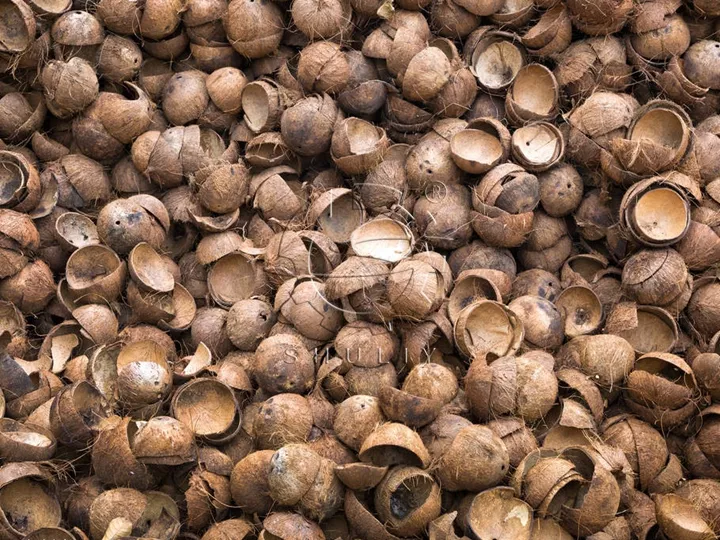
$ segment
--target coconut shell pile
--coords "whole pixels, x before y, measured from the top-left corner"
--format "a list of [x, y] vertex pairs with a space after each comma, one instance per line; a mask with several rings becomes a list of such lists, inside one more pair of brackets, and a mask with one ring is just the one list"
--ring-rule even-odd
[[720, 40], [720, 1], [707, 0], [0, 0], [0, 540], [396, 540], [410, 537], [437, 540], [709, 540], [720, 536]]

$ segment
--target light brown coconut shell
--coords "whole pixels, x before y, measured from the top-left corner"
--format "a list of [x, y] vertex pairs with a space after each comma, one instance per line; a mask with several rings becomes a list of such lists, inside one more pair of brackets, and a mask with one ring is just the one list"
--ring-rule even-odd
[[[253, 368], [253, 374], [260, 387], [270, 395], [286, 392], [290, 392], [302, 394], [308, 392], [315, 382], [314, 371], [314, 363], [312, 357], [300, 339], [284, 333], [264, 339], [258, 346], [256, 350], [256, 362]], [[292, 362], [286, 362], [286, 358], [292, 358]]]
[[508, 304], [508, 309], [512, 310], [520, 321], [525, 332], [524, 340], [532, 346], [548, 350], [557, 349], [562, 343], [564, 339], [564, 325], [565, 314], [552, 303], [543, 298], [530, 296], [519, 296]]
[[238, 413], [238, 406], [232, 390], [225, 384], [213, 379], [204, 379], [200, 378], [187, 383], [178, 389], [173, 397], [172, 404], [172, 412], [177, 419], [191, 429], [197, 436], [216, 437], [222, 435], [231, 429]]
[[352, 232], [350, 241], [353, 252], [359, 256], [377, 258], [392, 263], [398, 262], [410, 254], [414, 244], [414, 239], [411, 231], [403, 223], [391, 219], [379, 218], [363, 224]]
[[556, 114], [559, 96], [557, 82], [551, 71], [541, 64], [529, 64], [520, 69], [506, 95], [506, 113], [510, 121], [517, 126], [531, 121], [546, 120], [552, 120]]
[[234, 254], [226, 255], [213, 264], [207, 275], [207, 282], [209, 291], [213, 299], [220, 305], [225, 307], [231, 306], [237, 302], [246, 299], [262, 290], [263, 286], [263, 278], [262, 269], [244, 254]]
[[454, 334], [456, 345], [461, 352], [468, 356], [481, 356], [487, 354], [496, 357], [512, 354], [518, 350], [524, 337], [524, 329], [522, 323], [513, 312], [500, 303], [488, 300], [480, 300], [464, 308], [460, 311], [454, 324]]
[[145, 291], [162, 293], [165, 292], [170, 292], [174, 289], [175, 283], [174, 278], [158, 253], [148, 243], [140, 243], [134, 247], [128, 256], [128, 269], [133, 280]]
[[0, 500], [2, 500], [2, 511], [0, 511], [0, 531], [7, 538], [19, 538], [42, 528], [59, 526], [62, 516], [60, 504], [52, 490], [51, 478], [48, 470], [37, 464], [30, 462], [6, 463], [0, 470]]
[[564, 313], [564, 333], [569, 339], [579, 335], [590, 334], [596, 331], [600, 326], [603, 319], [603, 306], [598, 297], [592, 289], [582, 286], [571, 286], [564, 290], [558, 297], [555, 303], [559, 310]]
[[425, 467], [429, 466], [430, 456], [421, 439], [416, 433], [406, 426], [396, 423], [387, 423], [381, 425], [365, 439], [359, 451], [360, 461], [370, 462], [377, 466], [407, 465]]
[[138, 430], [138, 425], [129, 418], [123, 418], [112, 416], [101, 424], [99, 435], [93, 446], [92, 459], [96, 475], [104, 482], [116, 486], [131, 487], [137, 489], [147, 489], [153, 485], [156, 479], [151, 469], [139, 462], [133, 453], [133, 449], [130, 444], [131, 439]]
[[0, 136], [12, 142], [21, 142], [38, 131], [45, 119], [47, 111], [44, 101], [39, 93], [22, 94], [18, 92], [11, 92], [0, 98], [0, 109], [6, 116], [0, 123]]
[[264, 514], [268, 512], [272, 506], [273, 502], [268, 493], [268, 475], [271, 459], [274, 454], [273, 450], [260, 450], [249, 454], [235, 465], [231, 477], [231, 491], [234, 502], [244, 510], [248, 512]]
[[293, 152], [288, 148], [279, 132], [265, 132], [258, 135], [250, 140], [247, 144], [246, 149], [245, 158], [250, 165], [258, 167], [268, 168], [285, 165], [293, 166], [297, 159]]
[[41, 76], [47, 106], [51, 113], [60, 118], [67, 118], [81, 111], [91, 103], [98, 96], [98, 82], [95, 71], [88, 62], [75, 56], [66, 62], [58, 61], [51, 61], [44, 67]]
[[[386, 523], [389, 532], [403, 536], [411, 536], [419, 533], [425, 529], [428, 523], [440, 515], [440, 489], [430, 475], [417, 467], [400, 467], [392, 468], [377, 487], [375, 493], [375, 506], [379, 519]], [[405, 505], [399, 501], [406, 501]]]
[[557, 381], [549, 369], [538, 361], [528, 357], [513, 358], [508, 356], [494, 361], [488, 366], [482, 357], [475, 360], [468, 371], [466, 379], [466, 395], [472, 411], [479, 417], [484, 419], [506, 413], [513, 413], [530, 421], [540, 419], [549, 411], [557, 396]]
[[506, 160], [509, 153], [510, 141], [509, 131], [497, 120], [490, 118], [478, 118], [469, 123], [467, 129], [455, 133], [450, 142], [450, 149], [454, 162], [463, 170], [472, 174], [481, 174]]
[[287, 444], [305, 442], [309, 437], [313, 419], [312, 412], [308, 400], [302, 396], [288, 393], [272, 396], [263, 403], [254, 423], [254, 429], [259, 447], [263, 449], [277, 449]]
[[334, 430], [336, 435], [341, 441], [354, 450], [359, 450], [367, 436], [375, 430], [377, 426], [383, 422], [385, 418], [379, 400], [371, 396], [356, 395], [348, 398], [337, 406], [334, 417]]
[[560, 53], [569, 46], [572, 38], [572, 26], [568, 11], [566, 7], [563, 3], [557, 2], [550, 6], [544, 6], [550, 8], [542, 14], [540, 18], [535, 25], [530, 28], [521, 38], [524, 45], [533, 53], [540, 56], [546, 56]]
[[316, 523], [298, 514], [287, 512], [276, 512], [269, 515], [263, 522], [263, 529], [258, 537], [259, 540], [272, 540], [274, 537], [282, 540], [289, 540], [293, 538], [306, 538], [310, 540], [322, 540], [324, 537], [322, 530]]
[[301, 51], [297, 69], [298, 80], [307, 93], [320, 92], [326, 92], [332, 95], [336, 95], [344, 90], [350, 76], [350, 67], [344, 53], [338, 44], [327, 41], [318, 41], [307, 46]]
[[657, 517], [660, 528], [669, 538], [695, 538], [703, 540], [716, 537], [713, 531], [689, 500], [674, 494], [666, 495], [658, 495], [655, 500]]
[[9, 462], [16, 461], [42, 461], [52, 458], [56, 450], [56, 440], [52, 433], [43, 427], [27, 423], [23, 424], [15, 420], [7, 418], [0, 418], [0, 456]]
[[2, 46], [0, 46], [0, 51], [7, 53], [20, 53], [30, 47], [35, 37], [36, 29], [36, 22], [32, 11], [28, 5], [21, 0], [7, 2], [5, 9], [7, 17], [0, 31], [2, 35]]
[[353, 231], [365, 221], [365, 211], [360, 201], [355, 198], [351, 190], [344, 188], [335, 188], [325, 192], [313, 202], [308, 211], [308, 221], [318, 224], [320, 230], [336, 243], [344, 243], [349, 241]]
[[525, 63], [525, 52], [514, 43], [512, 34], [490, 30], [486, 27], [476, 30], [477, 36], [474, 40], [472, 35], [467, 42], [472, 45], [471, 52], [470, 66], [480, 85], [489, 91], [499, 93], [512, 84], [518, 73]]
[[629, 127], [627, 139], [615, 139], [610, 143], [613, 154], [624, 169], [636, 174], [649, 176], [661, 171], [673, 168], [685, 155], [690, 143], [689, 127], [691, 123], [684, 110], [672, 102], [657, 100], [648, 103], [636, 111], [633, 122]]
[[518, 129], [513, 133], [511, 151], [514, 158], [530, 172], [542, 172], [553, 166], [563, 157], [565, 150], [564, 138], [555, 126], [546, 122], [534, 122]]
[[72, 212], [67, 212], [58, 217], [55, 223], [55, 229], [56, 237], [63, 245], [67, 249], [72, 250], [91, 245], [95, 245], [100, 243], [98, 232], [94, 222], [88, 217], [78, 213]]
[[351, 463], [344, 465], [340, 465], [335, 468], [335, 473], [345, 486], [354, 491], [365, 491], [376, 487], [388, 471], [388, 467], [384, 466], [376, 466], [365, 463]]
[[452, 491], [467, 490], [476, 492], [497, 485], [509, 470], [509, 455], [504, 443], [492, 430], [483, 426], [468, 426], [458, 431], [452, 441], [434, 466], [435, 473], [445, 489]]
[[426, 134], [409, 152], [406, 163], [406, 171], [408, 183], [411, 188], [422, 191], [436, 183], [445, 184], [458, 184], [465, 174], [453, 161], [450, 149], [450, 142], [453, 135], [462, 130], [467, 126], [466, 122], [456, 119], [444, 119], [439, 121], [433, 126], [433, 130]]
[[667, 187], [661, 185], [652, 185], [649, 180], [641, 183], [626, 192], [621, 203], [621, 215], [626, 226], [638, 241], [648, 246], [666, 246], [678, 242], [686, 233], [690, 224], [690, 209], [686, 196], [680, 188], [669, 182]]
[[291, 105], [293, 101], [288, 90], [278, 85], [275, 81], [267, 79], [261, 79], [250, 83], [243, 89], [241, 100], [245, 123], [250, 130], [255, 133], [262, 133], [278, 127], [283, 111]]
[[237, 348], [246, 351], [254, 351], [261, 340], [265, 338], [276, 321], [276, 315], [270, 304], [258, 299], [246, 299], [235, 303], [229, 311], [227, 318], [227, 329], [228, 337]]
[[293, 151], [302, 156], [314, 156], [326, 151], [330, 146], [332, 134], [338, 115], [338, 111], [334, 101], [326, 94], [309, 96], [300, 100], [283, 112], [280, 124], [281, 132], [285, 141]]
[[110, 409], [104, 397], [93, 385], [85, 381], [81, 381], [72, 385], [63, 387], [56, 395], [50, 410], [50, 419], [53, 433], [59, 442], [74, 447], [82, 447], [91, 440], [103, 418], [109, 415]]
[[462, 309], [481, 299], [486, 299], [496, 301], [502, 301], [503, 297], [508, 295], [511, 284], [509, 278], [503, 273], [496, 270], [479, 269], [475, 270], [466, 270], [460, 273], [457, 277], [447, 305], [449, 319], [454, 323]]
[[514, 497], [514, 492], [512, 488], [504, 487], [497, 487], [482, 492], [473, 497], [468, 513], [466, 527], [471, 534], [481, 538], [487, 537], [501, 540], [512, 538], [531, 538], [530, 534], [533, 527], [533, 510], [529, 505], [520, 499]]
[[678, 339], [678, 330], [674, 318], [664, 309], [651, 306], [638, 306], [633, 303], [627, 303], [623, 302], [616, 305], [608, 315], [605, 328], [606, 332], [624, 337], [640, 355], [653, 351], [669, 352], [673, 349]]
[[[594, 379], [597, 384], [606, 387], [618, 384], [625, 378], [632, 368], [635, 358], [635, 353], [631, 344], [621, 337], [610, 335], [593, 335], [591, 336], [578, 336], [568, 341], [560, 350], [557, 360], [561, 366], [576, 368], [582, 371]], [[606, 362], [608, 357], [612, 358], [614, 362]]]
[[388, 300], [398, 317], [414, 320], [422, 320], [439, 308], [444, 296], [446, 286], [442, 274], [429, 264], [419, 260], [409, 259], [401, 262], [391, 271], [388, 277], [386, 288]]
[[471, 221], [471, 197], [468, 188], [462, 185], [447, 185], [438, 182], [426, 186], [424, 193], [416, 202], [413, 208], [413, 213], [418, 229], [432, 246], [442, 249], [452, 249], [467, 244], [472, 234]]
[[331, 155], [338, 168], [346, 174], [354, 175], [367, 172], [381, 162], [390, 143], [385, 134], [384, 130], [358, 118], [350, 117], [340, 122], [334, 130], [331, 142]]
[[638, 360], [632, 372], [628, 375], [627, 384], [628, 407], [642, 418], [658, 426], [674, 426], [686, 420], [692, 413], [694, 407], [693, 398], [697, 396], [697, 385], [691, 369], [681, 358], [673, 354], [656, 352], [643, 355]]
[[634, 255], [628, 260], [623, 269], [623, 291], [640, 303], [654, 305], [665, 305], [679, 294], [687, 276], [687, 269], [681, 256], [675, 251], [671, 249], [663, 249], [659, 250], [647, 250], [641, 251]]

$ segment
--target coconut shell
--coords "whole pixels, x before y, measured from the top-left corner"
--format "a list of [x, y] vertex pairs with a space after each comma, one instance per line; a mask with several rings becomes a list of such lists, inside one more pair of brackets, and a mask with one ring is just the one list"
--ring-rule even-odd
[[308, 402], [305, 398], [296, 394], [279, 394], [266, 400], [259, 411], [254, 423], [254, 429], [260, 448], [267, 449], [276, 449], [293, 442], [305, 442], [309, 436], [313, 420], [312, 411]]
[[456, 345], [462, 353], [468, 356], [480, 356], [487, 354], [497, 357], [509, 355], [517, 351], [524, 337], [524, 329], [522, 323], [513, 312], [498, 302], [487, 300], [482, 300], [468, 306], [459, 312], [454, 325], [454, 334]]
[[65, 62], [59, 61], [50, 61], [42, 71], [41, 78], [44, 89], [47, 106], [51, 113], [61, 118], [66, 118], [81, 111], [91, 103], [98, 96], [98, 81], [94, 70], [86, 60], [76, 57]]
[[661, 250], [645, 250], [637, 253], [628, 260], [623, 270], [623, 288], [625, 292], [635, 298], [640, 304], [663, 305], [677, 296], [681, 291], [681, 285], [686, 281], [687, 269], [681, 256], [675, 251], [671, 249], [663, 249]]
[[489, 537], [501, 539], [508, 538], [531, 538], [530, 534], [533, 527], [532, 515], [533, 511], [525, 502], [514, 497], [512, 488], [498, 487], [481, 492], [473, 498], [468, 511], [467, 522], [468, 532], [479, 537]]
[[236, 464], [231, 475], [231, 491], [234, 502], [244, 510], [248, 512], [264, 514], [268, 512], [272, 506], [273, 502], [268, 493], [268, 474], [270, 470], [270, 463], [275, 451], [269, 450], [262, 450], [251, 453]]
[[43, 427], [30, 424], [24, 424], [8, 418], [1, 418], [0, 423], [0, 455], [9, 462], [16, 461], [43, 461], [51, 458], [55, 454], [57, 444], [55, 438], [51, 432]]
[[302, 99], [283, 113], [280, 126], [283, 138], [290, 148], [300, 156], [311, 156], [320, 154], [329, 148], [334, 127], [338, 112], [334, 101], [326, 94], [315, 95]]
[[[379, 518], [387, 524], [388, 531], [403, 536], [411, 536], [424, 530], [428, 523], [438, 517], [440, 513], [440, 489], [429, 474], [414, 467], [398, 467], [391, 469], [375, 490], [375, 505]], [[403, 492], [408, 499], [407, 506], [403, 505], [401, 509], [396, 506], [396, 501], [401, 501]], [[409, 485], [415, 488], [411, 492]]]
[[525, 63], [525, 55], [523, 50], [512, 41], [512, 34], [500, 32], [481, 27], [467, 41], [472, 44], [470, 64], [472, 70], [481, 86], [492, 92], [501, 92], [506, 88], [511, 85], [518, 73]]
[[152, 486], [156, 479], [151, 468], [142, 463], [134, 456], [130, 438], [138, 429], [137, 425], [129, 418], [110, 417], [102, 424], [98, 437], [93, 446], [92, 457], [94, 468], [97, 475], [103, 482], [116, 486], [121, 486], [144, 490]]
[[[618, 383], [624, 379], [632, 368], [635, 360], [635, 354], [631, 345], [623, 337], [608, 335], [594, 335], [592, 336], [579, 336], [570, 340], [560, 349], [558, 358], [559, 364], [563, 366], [576, 368], [584, 372], [602, 386], [610, 386]], [[608, 351], [612, 351], [613, 363], [606, 362]]]
[[3, 501], [3, 507], [0, 513], [0, 525], [3, 534], [8, 538], [16, 538], [23, 537], [27, 534], [46, 527], [58, 527], [62, 518], [60, 504], [53, 492], [48, 470], [34, 463], [17, 462], [19, 463], [8, 463], [0, 469], [0, 495]]
[[430, 457], [420, 437], [408, 427], [397, 423], [387, 423], [381, 425], [366, 438], [359, 451], [360, 461], [370, 462], [377, 466], [389, 466], [401, 464], [425, 467], [429, 464]]
[[307, 538], [311, 540], [320, 540], [325, 537], [321, 528], [314, 522], [309, 520], [298, 514], [287, 512], [276, 512], [269, 515], [263, 522], [263, 529], [258, 538], [264, 540], [268, 540], [274, 537], [284, 540], [289, 540], [292, 538]]

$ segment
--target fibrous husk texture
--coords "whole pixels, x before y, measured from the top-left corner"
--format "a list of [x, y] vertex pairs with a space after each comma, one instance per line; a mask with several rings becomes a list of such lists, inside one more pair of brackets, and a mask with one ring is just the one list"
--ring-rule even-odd
[[49, 0], [0, 0], [0, 540], [235, 540], [397, 540], [402, 538], [509, 540], [705, 540], [720, 535], [720, 10], [712, 0]]

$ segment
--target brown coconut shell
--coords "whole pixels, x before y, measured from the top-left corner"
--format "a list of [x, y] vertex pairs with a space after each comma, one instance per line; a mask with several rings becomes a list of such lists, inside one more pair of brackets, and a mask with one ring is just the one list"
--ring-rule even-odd
[[534, 122], [516, 130], [513, 134], [512, 138], [511, 153], [516, 160], [530, 172], [542, 172], [553, 166], [563, 157], [565, 150], [564, 139], [558, 129], [552, 124], [544, 122]]
[[638, 306], [633, 303], [627, 303], [623, 302], [616, 305], [608, 315], [605, 328], [607, 333], [619, 335], [627, 339], [639, 354], [644, 354], [652, 351], [669, 352], [673, 349], [678, 339], [678, 330], [675, 320], [666, 310], [652, 306]]
[[486, 27], [481, 27], [476, 30], [467, 41], [466, 50], [471, 51], [469, 62], [473, 74], [477, 77], [479, 84], [490, 92], [499, 93], [511, 85], [520, 70], [526, 62], [524, 50], [513, 42], [514, 38], [513, 34], [493, 30]]
[[634, 255], [628, 260], [623, 269], [623, 290], [640, 303], [654, 305], [665, 305], [679, 294], [687, 276], [687, 269], [682, 258], [676, 251], [667, 248], [659, 250], [647, 250], [641, 251]]
[[551, 71], [541, 64], [529, 64], [520, 69], [506, 95], [506, 115], [513, 124], [520, 125], [531, 121], [546, 120], [551, 120], [556, 114], [559, 93], [557, 81]]
[[499, 122], [492, 118], [478, 118], [468, 124], [468, 128], [454, 134], [450, 143], [450, 150], [454, 161], [461, 169], [472, 174], [481, 174], [506, 160], [509, 153], [510, 141], [509, 131]]
[[3, 44], [0, 48], [2, 52], [9, 53], [20, 53], [30, 47], [35, 37], [36, 29], [36, 23], [32, 10], [26, 3], [21, 0], [8, 2], [6, 9], [8, 15], [7, 20], [3, 26], [2, 32], [3, 36], [2, 40]]
[[95, 71], [88, 62], [75, 56], [66, 62], [60, 61], [51, 61], [44, 68], [41, 75], [41, 79], [48, 109], [51, 113], [60, 118], [67, 118], [85, 109], [98, 96], [98, 83]]
[[62, 516], [60, 504], [54, 493], [49, 471], [41, 466], [31, 462], [6, 463], [0, 470], [0, 497], [3, 502], [0, 514], [0, 529], [6, 538], [19, 538], [42, 528], [59, 526]]
[[[428, 523], [438, 517], [440, 513], [440, 491], [439, 487], [428, 473], [414, 467], [398, 467], [391, 469], [375, 490], [375, 507], [379, 518], [386, 523], [389, 532], [403, 536], [411, 536], [424, 530]], [[403, 494], [407, 501], [407, 505], [402, 505], [402, 509], [397, 508], [396, 501], [403, 501]]]
[[367, 172], [381, 162], [386, 151], [390, 144], [383, 130], [363, 120], [352, 117], [339, 122], [334, 131], [331, 142], [331, 155], [336, 165], [341, 171], [351, 175]]
[[254, 429], [259, 447], [263, 449], [277, 449], [286, 444], [305, 442], [309, 436], [313, 420], [312, 412], [308, 400], [301, 395], [284, 393], [269, 398], [262, 405], [254, 423]]
[[[635, 353], [631, 344], [621, 337], [601, 334], [603, 335], [579, 336], [568, 341], [560, 350], [557, 358], [559, 365], [578, 369], [594, 379], [596, 383], [604, 387], [608, 387], [617, 384], [625, 378], [632, 368], [635, 358]], [[614, 361], [611, 365], [600, 358], [607, 358], [608, 354], [612, 354]]]
[[401, 424], [395, 423], [387, 423], [381, 425], [365, 439], [359, 451], [360, 461], [370, 462], [377, 466], [408, 465], [425, 467], [429, 464], [430, 458], [428, 452], [419, 436], [409, 428]]
[[481, 356], [487, 354], [496, 357], [506, 356], [517, 351], [524, 337], [524, 329], [522, 323], [514, 313], [502, 304], [488, 300], [481, 300], [462, 309], [459, 313], [454, 325], [454, 334], [456, 345], [461, 352], [468, 356]]
[[507, 538], [531, 538], [530, 534], [533, 525], [532, 516], [532, 508], [522, 500], [514, 497], [514, 491], [507, 487], [497, 487], [482, 492], [473, 497], [467, 516], [467, 529], [469, 533], [478, 537]]
[[280, 126], [283, 139], [293, 151], [302, 156], [310, 156], [317, 155], [327, 150], [330, 146], [332, 134], [338, 115], [338, 111], [334, 101], [326, 94], [309, 96], [300, 100], [282, 114]]
[[74, 447], [82, 447], [90, 441], [97, 430], [102, 419], [110, 414], [110, 409], [105, 399], [93, 385], [85, 381], [81, 381], [72, 385], [63, 387], [56, 395], [50, 410], [50, 420], [53, 433], [59, 442]]

